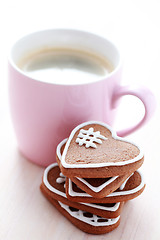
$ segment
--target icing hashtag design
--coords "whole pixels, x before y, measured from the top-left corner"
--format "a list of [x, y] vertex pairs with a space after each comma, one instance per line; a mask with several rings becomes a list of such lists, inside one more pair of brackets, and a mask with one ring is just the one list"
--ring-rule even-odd
[[76, 143], [80, 144], [78, 145], [80, 146], [85, 145], [86, 148], [93, 147], [93, 148], [97, 148], [96, 144], [94, 143], [102, 144], [101, 138], [102, 140], [106, 140], [108, 139], [104, 136], [100, 134], [100, 131], [96, 131], [95, 133], [93, 128], [89, 128], [88, 130], [81, 129], [76, 139]]

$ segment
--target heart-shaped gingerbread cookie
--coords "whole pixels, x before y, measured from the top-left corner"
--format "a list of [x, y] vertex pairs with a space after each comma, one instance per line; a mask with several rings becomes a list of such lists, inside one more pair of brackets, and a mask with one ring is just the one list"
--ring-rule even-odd
[[[81, 124], [74, 128], [70, 135], [66, 144], [63, 151], [60, 167], [62, 172], [65, 176], [72, 177], [100, 178], [110, 177], [124, 174], [136, 171], [142, 164], [144, 159], [143, 155], [138, 146], [131, 142], [123, 138], [117, 136], [115, 131], [114, 131], [106, 124], [99, 122], [93, 121], [89, 121]], [[59, 149], [57, 149], [58, 154]]]

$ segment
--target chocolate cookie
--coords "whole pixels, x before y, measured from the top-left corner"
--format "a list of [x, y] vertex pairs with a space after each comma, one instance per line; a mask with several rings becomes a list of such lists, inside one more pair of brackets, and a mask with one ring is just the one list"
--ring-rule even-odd
[[[118, 137], [114, 131], [106, 124], [100, 122], [92, 121], [90, 122], [82, 123], [73, 130], [70, 135], [66, 143], [62, 156], [60, 165], [61, 171], [65, 176], [69, 177], [92, 178], [106, 178], [114, 176], [119, 176], [136, 171], [143, 163], [144, 157], [138, 146], [123, 138]], [[60, 152], [61, 143], [57, 148], [57, 159]]]
[[143, 191], [145, 187], [144, 180], [143, 182], [142, 174], [138, 171], [136, 171], [122, 184], [120, 188], [103, 198], [95, 198], [88, 194], [78, 187], [77, 187], [75, 183], [74, 183], [68, 178], [66, 178], [66, 194], [68, 199], [72, 201], [78, 202], [95, 203], [113, 203], [117, 202], [126, 201], [130, 200], [140, 195]]
[[89, 212], [105, 218], [115, 218], [119, 216], [122, 210], [123, 202], [121, 203], [119, 202], [110, 204], [110, 203], [101, 204], [85, 203], [80, 203], [71, 201], [67, 199], [65, 191], [65, 184], [66, 180], [65, 176], [61, 173], [59, 168], [57, 164], [55, 163], [49, 166], [45, 169], [42, 181], [40, 188], [42, 192], [49, 201], [53, 204], [54, 204], [54, 199], [63, 203], [71, 207], [72, 208], [76, 208], [80, 210]]

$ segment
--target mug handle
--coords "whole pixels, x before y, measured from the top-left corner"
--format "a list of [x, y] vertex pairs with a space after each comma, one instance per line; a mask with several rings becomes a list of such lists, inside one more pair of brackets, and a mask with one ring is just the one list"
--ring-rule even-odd
[[131, 87], [127, 86], [123, 86], [116, 89], [115, 89], [112, 100], [112, 107], [115, 108], [120, 98], [126, 95], [130, 95], [135, 96], [143, 103], [145, 109], [145, 113], [143, 118], [140, 121], [140, 122], [135, 125], [131, 127], [117, 132], [117, 135], [121, 137], [127, 136], [128, 135], [134, 132], [148, 122], [151, 117], [152, 117], [156, 107], [156, 101], [154, 96], [150, 90], [148, 88], [144, 87], [140, 87], [136, 89], [132, 89]]

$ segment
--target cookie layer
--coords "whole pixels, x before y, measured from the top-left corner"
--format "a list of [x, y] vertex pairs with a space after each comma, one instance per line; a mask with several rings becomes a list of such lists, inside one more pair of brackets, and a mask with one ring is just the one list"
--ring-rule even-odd
[[127, 175], [117, 176], [109, 178], [70, 178], [71, 181], [75, 183], [78, 187], [90, 195], [96, 198], [101, 198], [105, 197], [119, 188], [124, 181], [131, 175], [129, 174]]
[[107, 233], [117, 228], [120, 222], [120, 216], [119, 216], [116, 218], [111, 219], [101, 218], [101, 217], [91, 213], [80, 210], [75, 208], [71, 208], [68, 206], [64, 204], [59, 201], [52, 199], [52, 203], [56, 208], [60, 212], [73, 224], [78, 228], [83, 231], [87, 233], [94, 234], [102, 234]]
[[114, 218], [119, 216], [121, 212], [123, 204], [118, 202], [119, 203], [106, 204], [108, 203], [103, 204], [83, 203], [81, 203], [73, 202], [67, 199], [65, 192], [65, 178], [60, 171], [59, 166], [55, 163], [47, 167], [45, 170], [40, 188], [42, 192], [48, 200], [52, 203], [52, 199], [57, 199], [55, 200], [60, 201], [65, 204], [70, 206], [71, 207], [77, 208], [84, 211], [88, 211], [91, 213], [96, 214], [99, 216], [107, 218]]
[[68, 178], [66, 178], [66, 194], [68, 199], [72, 201], [78, 202], [99, 203], [112, 203], [116, 202], [127, 201], [132, 199], [140, 195], [143, 191], [145, 187], [144, 180], [143, 182], [142, 174], [138, 171], [137, 171], [133, 174], [122, 184], [120, 188], [103, 198], [98, 198], [98, 199], [93, 197], [79, 188]]

